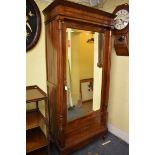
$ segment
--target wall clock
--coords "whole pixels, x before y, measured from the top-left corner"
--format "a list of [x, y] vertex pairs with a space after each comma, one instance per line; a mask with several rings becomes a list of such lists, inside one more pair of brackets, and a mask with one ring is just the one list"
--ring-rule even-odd
[[129, 56], [129, 5], [127, 4], [123, 4], [118, 6], [117, 6], [113, 12], [116, 16], [115, 20], [114, 21], [114, 33], [115, 37], [114, 42], [114, 47], [117, 55], [122, 56]]
[[27, 51], [34, 47], [38, 40], [40, 35], [41, 27], [41, 18], [38, 6], [37, 5], [34, 1], [35, 0], [26, 0], [26, 51]]

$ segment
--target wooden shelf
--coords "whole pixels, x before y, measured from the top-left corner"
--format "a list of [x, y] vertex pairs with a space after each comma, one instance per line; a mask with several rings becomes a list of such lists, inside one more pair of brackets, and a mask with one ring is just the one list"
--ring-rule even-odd
[[42, 122], [41, 120], [44, 119], [45, 122], [45, 118], [39, 110], [38, 101], [44, 100], [46, 105], [47, 101], [47, 96], [45, 92], [41, 90], [38, 86], [34, 85], [32, 86], [27, 86], [26, 89], [26, 103], [36, 102], [36, 109], [34, 109], [26, 111], [26, 154], [29, 155], [48, 155], [47, 140], [47, 139], [40, 127], [40, 126]]
[[42, 100], [46, 100], [47, 98], [47, 96], [45, 92], [41, 90], [38, 86], [34, 85], [32, 86], [27, 86], [26, 89], [26, 102], [29, 103], [38, 101]]
[[39, 123], [40, 121], [43, 117], [39, 110], [34, 110], [32, 111], [28, 111], [26, 114], [26, 130], [32, 129], [38, 127], [39, 127]]
[[47, 141], [45, 136], [41, 130], [40, 128], [35, 128], [37, 129], [30, 130], [30, 131], [26, 133], [26, 153], [30, 153], [31, 152], [42, 148], [47, 146]]

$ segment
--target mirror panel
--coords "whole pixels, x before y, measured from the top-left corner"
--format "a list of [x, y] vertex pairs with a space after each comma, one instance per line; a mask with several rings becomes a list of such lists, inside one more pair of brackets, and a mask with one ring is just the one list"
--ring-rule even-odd
[[100, 109], [101, 97], [101, 90], [102, 72], [102, 68], [98, 68], [98, 58], [99, 54], [98, 50], [99, 34], [98, 32], [94, 32], [82, 30], [67, 28], [66, 33], [66, 41], [67, 39], [66, 46], [66, 72], [67, 86], [66, 84], [67, 98], [67, 121], [71, 121], [78, 118], [82, 117], [92, 112]]

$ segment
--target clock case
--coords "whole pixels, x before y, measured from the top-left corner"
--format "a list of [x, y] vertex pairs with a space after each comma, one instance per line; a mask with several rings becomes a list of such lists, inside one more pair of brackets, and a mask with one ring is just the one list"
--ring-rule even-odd
[[41, 28], [41, 17], [39, 9], [37, 5], [34, 0], [26, 0], [26, 5], [30, 5], [32, 9], [31, 12], [35, 15], [36, 21], [36, 23], [33, 22], [35, 22], [34, 20], [32, 21], [34, 26], [32, 27], [36, 27], [34, 29], [34, 33], [30, 42], [28, 44], [26, 41], [26, 52], [30, 51], [36, 44], [38, 41], [40, 36]]
[[[117, 55], [120, 56], [129, 56], [129, 23], [124, 29], [120, 30], [118, 30], [114, 28], [114, 29], [113, 33], [115, 37], [114, 42], [114, 47]], [[124, 4], [117, 6], [113, 12], [113, 14], [116, 14], [119, 10], [123, 9], [128, 11], [129, 13], [129, 6], [126, 2], [126, 4]]]

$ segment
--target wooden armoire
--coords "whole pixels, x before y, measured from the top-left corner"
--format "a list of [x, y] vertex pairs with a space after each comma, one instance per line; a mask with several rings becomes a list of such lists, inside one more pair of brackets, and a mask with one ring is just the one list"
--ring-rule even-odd
[[[50, 136], [51, 142], [56, 144], [61, 155], [65, 155], [78, 149], [82, 147], [90, 142], [96, 138], [100, 136], [104, 136], [107, 131], [107, 111], [109, 91], [110, 77], [111, 48], [113, 22], [115, 15], [93, 8], [82, 5], [68, 1], [64, 0], [56, 0], [48, 6], [43, 12], [45, 17], [46, 49], [46, 60], [47, 82], [47, 89], [49, 106]], [[103, 42], [102, 54], [102, 59], [102, 77], [101, 96], [101, 100], [100, 109], [89, 114], [69, 122], [67, 120], [67, 94], [65, 89], [66, 83], [66, 29], [68, 28], [79, 29], [88, 31], [97, 32], [101, 34], [104, 34], [102, 38], [101, 43]]]

